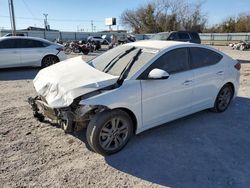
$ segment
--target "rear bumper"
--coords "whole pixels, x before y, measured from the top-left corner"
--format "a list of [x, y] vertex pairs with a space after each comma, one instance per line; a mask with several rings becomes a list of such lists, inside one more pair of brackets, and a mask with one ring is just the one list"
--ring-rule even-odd
[[67, 58], [66, 54], [62, 51], [60, 51], [57, 55], [60, 61], [62, 61], [66, 59], [67, 59]]
[[39, 96], [34, 97], [36, 98], [29, 97], [28, 100], [28, 102], [30, 105], [33, 111], [34, 117], [36, 117], [39, 121], [43, 121], [45, 117], [49, 118], [51, 120], [58, 120], [57, 114], [56, 110], [55, 110], [47, 105], [47, 103], [42, 100]]

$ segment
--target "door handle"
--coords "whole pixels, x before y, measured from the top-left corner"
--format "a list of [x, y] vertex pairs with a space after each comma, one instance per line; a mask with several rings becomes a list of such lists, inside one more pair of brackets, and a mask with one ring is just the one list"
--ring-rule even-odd
[[187, 81], [183, 82], [183, 85], [189, 85], [194, 81], [190, 80], [185, 80]]
[[224, 75], [224, 71], [220, 71], [215, 74], [219, 75]]

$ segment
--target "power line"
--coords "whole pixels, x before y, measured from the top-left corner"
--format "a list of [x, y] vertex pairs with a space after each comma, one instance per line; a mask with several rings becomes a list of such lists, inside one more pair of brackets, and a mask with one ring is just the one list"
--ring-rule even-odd
[[[91, 22], [91, 20], [73, 19], [55, 19], [51, 18], [48, 20], [58, 22], [89, 22], [87, 23]], [[33, 20], [37, 20], [42, 21], [45, 19], [40, 18], [36, 18], [24, 17], [15, 17], [18, 19]], [[10, 18], [9, 16], [1, 15], [0, 16], [0, 17], [5, 18]], [[105, 21], [97, 20], [92, 20], [95, 22], [103, 22]]]
[[34, 20], [38, 20], [39, 22], [39, 20], [33, 13], [29, 7], [29, 5], [24, 1], [26, 0], [22, 0], [22, 1], [26, 8], [33, 18]]

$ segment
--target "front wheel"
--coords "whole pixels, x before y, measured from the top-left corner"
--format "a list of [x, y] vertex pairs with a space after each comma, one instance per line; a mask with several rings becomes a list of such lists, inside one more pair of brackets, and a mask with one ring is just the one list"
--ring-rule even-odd
[[72, 52], [72, 49], [68, 47], [67, 46], [64, 50], [65, 54], [68, 55]]
[[98, 153], [104, 155], [109, 155], [117, 152], [121, 150], [127, 143], [132, 135], [133, 131], [133, 123], [129, 115], [125, 112], [121, 110], [106, 110], [95, 115], [88, 125], [86, 135], [88, 143], [93, 150]]
[[233, 88], [228, 84], [227, 84], [222, 87], [222, 88], [219, 92], [216, 99], [214, 106], [212, 110], [215, 112], [223, 112], [227, 109], [230, 104], [231, 101], [233, 97]]

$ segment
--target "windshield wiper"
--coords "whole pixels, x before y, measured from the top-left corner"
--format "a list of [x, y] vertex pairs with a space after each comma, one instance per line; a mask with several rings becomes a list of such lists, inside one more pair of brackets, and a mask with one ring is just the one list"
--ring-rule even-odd
[[110, 71], [111, 68], [112, 70], [112, 68], [118, 61], [118, 60], [122, 58], [129, 53], [135, 49], [134, 45], [133, 47], [125, 51], [124, 53], [120, 54], [119, 54], [112, 59], [104, 68], [102, 71], [106, 73]]
[[123, 82], [127, 77], [132, 67], [137, 60], [139, 56], [142, 52], [142, 49], [139, 49], [133, 58], [126, 66], [121, 73], [116, 83], [117, 83], [119, 87], [120, 86], [124, 83]]

